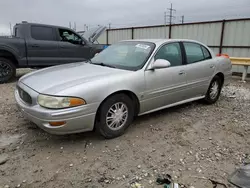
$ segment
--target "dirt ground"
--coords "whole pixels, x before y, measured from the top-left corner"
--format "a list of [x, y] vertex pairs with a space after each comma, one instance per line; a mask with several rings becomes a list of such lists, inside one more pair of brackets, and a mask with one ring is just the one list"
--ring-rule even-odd
[[[80, 188], [109, 187], [114, 188], [127, 187], [130, 182], [135, 181], [146, 187], [164, 187], [155, 183], [156, 178], [158, 174], [170, 174], [176, 182], [182, 183], [187, 187], [201, 188], [205, 187], [212, 188], [212, 184], [206, 179], [211, 178], [227, 183], [227, 177], [243, 162], [250, 156], [250, 80], [246, 83], [239, 82], [240, 77], [235, 77], [230, 85], [224, 88], [220, 100], [214, 105], [205, 105], [199, 102], [195, 102], [164, 110], [137, 118], [131, 127], [127, 130], [126, 134], [116, 139], [106, 140], [92, 132], [63, 136], [51, 135], [41, 130], [31, 123], [24, 119], [16, 107], [13, 93], [16, 82], [0, 85], [0, 187], [53, 188], [68, 188], [73, 187]], [[19, 75], [24, 74], [19, 71]]]

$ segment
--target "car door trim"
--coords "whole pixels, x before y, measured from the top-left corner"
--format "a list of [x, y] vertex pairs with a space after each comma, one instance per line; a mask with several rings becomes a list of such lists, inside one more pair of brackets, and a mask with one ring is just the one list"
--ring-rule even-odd
[[[170, 94], [177, 92], [174, 90], [179, 90], [179, 88], [184, 88], [185, 91], [185, 88], [183, 87], [187, 86], [186, 82], [185, 84], [179, 85], [172, 85], [168, 87], [164, 87], [157, 89], [149, 91], [148, 90], [145, 94], [148, 96], [157, 94], [162, 93], [163, 93], [162, 95], [160, 96], [165, 95], [164, 93]], [[152, 98], [154, 98], [153, 96]], [[149, 97], [148, 99], [150, 99]]]
[[167, 108], [173, 107], [179, 105], [194, 101], [201, 99], [202, 99], [206, 96], [203, 95], [203, 96], [196, 97], [188, 99], [174, 103], [167, 105], [151, 110], [144, 112], [138, 115], [139, 116], [151, 113], [157, 111]]

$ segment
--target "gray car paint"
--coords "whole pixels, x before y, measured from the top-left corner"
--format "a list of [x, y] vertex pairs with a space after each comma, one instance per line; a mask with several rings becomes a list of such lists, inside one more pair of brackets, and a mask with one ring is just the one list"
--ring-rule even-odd
[[[63, 42], [59, 40], [58, 28], [66, 29], [78, 35], [76, 32], [71, 29], [65, 27], [49, 25], [33, 23], [23, 23], [14, 25], [14, 34], [18, 30], [17, 37], [13, 36], [12, 38], [6, 38], [0, 37], [0, 57], [3, 56], [4, 58], [6, 53], [10, 54], [14, 57], [16, 61], [12, 63], [14, 63], [18, 69], [18, 67], [44, 67], [67, 63], [78, 62], [83, 61], [92, 57], [97, 53], [103, 50], [106, 45], [94, 44], [86, 39], [82, 37], [83, 44], [72, 44], [68, 42]], [[47, 41], [43, 40], [36, 40], [32, 38], [31, 33], [31, 27], [33, 26], [49, 27], [53, 29], [54, 40]], [[94, 39], [99, 36], [100, 36], [101, 32], [105, 31], [105, 27], [100, 27], [98, 31], [96, 31]]]
[[[139, 115], [148, 113], [172, 106], [204, 98], [205, 94], [212, 79], [217, 73], [223, 73], [225, 77], [225, 84], [227, 84], [231, 76], [231, 63], [229, 59], [219, 57], [215, 57], [214, 53], [205, 45], [196, 41], [188, 40], [155, 40], [138, 40], [138, 42], [143, 41], [151, 42], [155, 43], [156, 47], [142, 69], [135, 71], [129, 71], [100, 66], [84, 63], [80, 63], [64, 65], [49, 68], [28, 74], [19, 80], [18, 85], [24, 89], [32, 90], [32, 96], [35, 102], [30, 106], [26, 105], [20, 100], [16, 90], [16, 99], [18, 104], [24, 113], [29, 113], [32, 117], [28, 116], [28, 119], [35, 121], [40, 127], [53, 134], [66, 134], [74, 132], [79, 132], [92, 130], [94, 126], [95, 114], [98, 108], [105, 99], [116, 92], [129, 91], [135, 94], [140, 104]], [[151, 67], [154, 62], [154, 56], [160, 47], [170, 42], [179, 42], [184, 41], [194, 42], [202, 45], [208, 49], [212, 55], [212, 59], [190, 65], [185, 65], [154, 70], [151, 70]], [[81, 123], [75, 120], [74, 124], [68, 124], [57, 129], [47, 126], [48, 117], [53, 117], [53, 114], [58, 113], [58, 118], [52, 120], [65, 120], [63, 113], [66, 118], [68, 114], [74, 114], [75, 108], [66, 109], [61, 112], [61, 110], [48, 110], [39, 106], [36, 101], [37, 97], [39, 93], [60, 96], [73, 96], [82, 98], [87, 101], [88, 113], [86, 111], [78, 112], [77, 118], [80, 114], [88, 117], [87, 121]], [[72, 130], [72, 126], [75, 126], [75, 130]], [[184, 71], [184, 75], [179, 73]], [[91, 118], [87, 115], [91, 113]], [[84, 118], [79, 120], [83, 121]]]

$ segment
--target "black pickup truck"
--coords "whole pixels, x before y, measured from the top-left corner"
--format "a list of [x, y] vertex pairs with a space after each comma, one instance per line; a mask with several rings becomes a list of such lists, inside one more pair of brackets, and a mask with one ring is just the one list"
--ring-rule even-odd
[[97, 39], [107, 29], [101, 26], [85, 32], [81, 34], [76, 32], [71, 29], [64, 27], [32, 23], [23, 22], [14, 26], [14, 35], [9, 38], [0, 37], [0, 83], [4, 83], [7, 82], [15, 76], [17, 68], [37, 68], [82, 61], [90, 59], [97, 53], [98, 53], [107, 47], [103, 44], [98, 44]]

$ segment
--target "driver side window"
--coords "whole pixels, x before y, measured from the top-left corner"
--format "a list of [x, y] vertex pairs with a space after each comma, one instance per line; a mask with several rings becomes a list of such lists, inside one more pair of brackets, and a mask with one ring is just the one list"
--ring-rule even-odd
[[173, 43], [167, 44], [161, 47], [159, 51], [157, 52], [155, 56], [155, 60], [160, 59], [168, 60], [171, 64], [171, 68], [173, 66], [178, 66], [182, 65], [182, 56], [181, 49], [179, 43], [175, 42], [177, 43]]
[[59, 34], [60, 38], [59, 40], [63, 42], [69, 42], [75, 44], [80, 44], [81, 42], [81, 38], [77, 35], [71, 31], [69, 30], [63, 29], [59, 29]]

